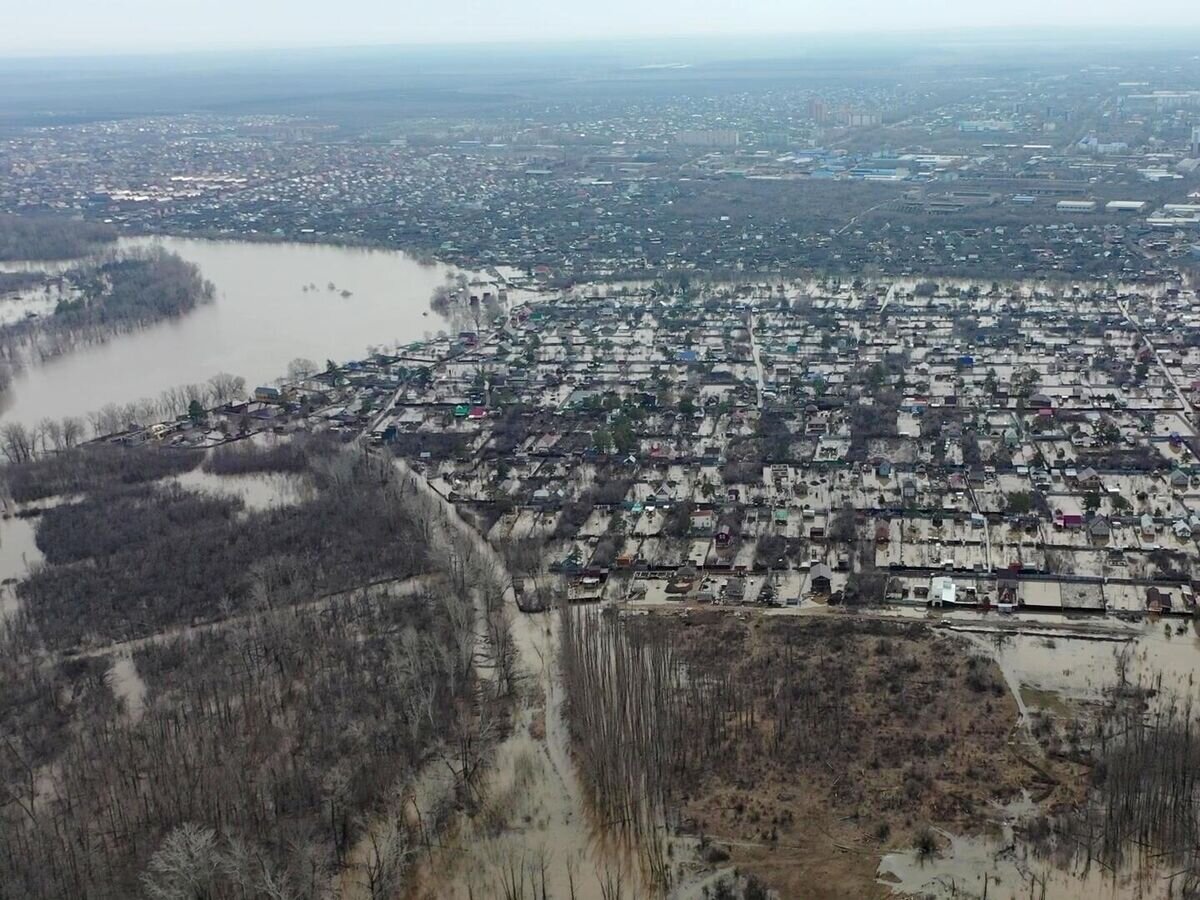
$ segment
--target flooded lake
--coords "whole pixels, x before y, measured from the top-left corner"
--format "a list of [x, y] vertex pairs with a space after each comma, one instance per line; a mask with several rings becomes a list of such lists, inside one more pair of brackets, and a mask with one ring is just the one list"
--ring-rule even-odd
[[121, 248], [159, 245], [198, 265], [204, 277], [216, 285], [215, 301], [182, 317], [76, 351], [17, 373], [0, 410], [1, 417], [31, 424], [45, 417], [82, 416], [109, 403], [125, 403], [152, 396], [171, 386], [204, 381], [220, 371], [245, 377], [249, 389], [285, 375], [289, 361], [297, 357], [343, 361], [365, 355], [367, 346], [389, 346], [433, 336], [447, 325], [428, 307], [431, 294], [454, 270], [442, 265], [425, 265], [399, 252], [319, 245], [263, 243], [168, 238], [122, 240]]

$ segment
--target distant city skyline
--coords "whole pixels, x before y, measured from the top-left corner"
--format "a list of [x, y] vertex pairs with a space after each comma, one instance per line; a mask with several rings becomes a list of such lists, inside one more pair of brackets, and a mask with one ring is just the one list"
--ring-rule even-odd
[[52, 2], [16, 4], [5, 13], [5, 27], [0, 37], [0, 56], [156, 53], [189, 50], [593, 40], [710, 36], [798, 35], [827, 32], [894, 32], [963, 29], [1200, 28], [1200, 4], [1192, 0], [1160, 0], [1135, 5], [1119, 0], [1067, 0], [1059, 3], [1019, 0], [1001, 3], [935, 1], [916, 5], [872, 0], [812, 0], [802, 4], [784, 0], [657, 0], [610, 0], [604, 4], [552, 3], [541, 0], [513, 0], [505, 4], [470, 0], [441, 4], [368, 0], [257, 0], [207, 0], [203, 3], [156, 0], [113, 0], [105, 5], [86, 0], [56, 0]]

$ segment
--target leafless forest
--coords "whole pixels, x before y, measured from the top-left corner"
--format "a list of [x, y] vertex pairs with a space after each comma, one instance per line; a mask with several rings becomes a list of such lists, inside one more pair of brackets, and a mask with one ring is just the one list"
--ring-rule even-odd
[[[1038, 818], [1030, 824], [1027, 837], [1036, 852], [1079, 868], [1098, 867], [1107, 871], [1148, 869], [1171, 881], [1175, 897], [1200, 898], [1200, 723], [1190, 697], [1178, 697], [1173, 686], [1167, 686], [1168, 698], [1159, 697], [1165, 688], [1160, 677], [1152, 685], [1119, 685], [1076, 751], [1089, 766], [1088, 793], [1082, 802]], [[1163, 701], [1147, 707], [1146, 699], [1156, 697]]]
[[[228, 496], [208, 496], [134, 477], [103, 450], [10, 468], [9, 477], [29, 496], [47, 496], [64, 484], [85, 495], [80, 500], [44, 511], [36, 535], [48, 561], [21, 586], [23, 608], [6, 626], [0, 651], [0, 898], [290, 898], [395, 896], [412, 865], [454, 813], [471, 807], [490, 743], [504, 728], [511, 656], [499, 593], [485, 591], [469, 548], [439, 533], [438, 510], [386, 461], [354, 449], [312, 444], [299, 452], [318, 488], [313, 499], [270, 513], [249, 512]], [[242, 450], [237, 471], [294, 466], [294, 458]], [[178, 471], [156, 457], [142, 473]]]
[[[752, 871], [761, 863], [772, 887], [791, 897], [814, 877], [828, 880], [828, 896], [870, 896], [876, 892], [874, 863], [859, 863], [889, 845], [904, 846], [930, 821], [964, 828], [977, 823], [990, 798], [1018, 792], [1023, 774], [1013, 769], [985, 780], [980, 775], [997, 764], [1015, 720], [1013, 706], [991, 664], [952, 646], [942, 646], [924, 627], [882, 622], [766, 620], [750, 625], [716, 613], [690, 618], [564, 614], [562, 650], [570, 724], [584, 780], [602, 819], [626, 827], [662, 888], [676, 880], [666, 834], [689, 833], [706, 842], [732, 841], [735, 861]], [[857, 858], [835, 848], [862, 844], [864, 853]]]

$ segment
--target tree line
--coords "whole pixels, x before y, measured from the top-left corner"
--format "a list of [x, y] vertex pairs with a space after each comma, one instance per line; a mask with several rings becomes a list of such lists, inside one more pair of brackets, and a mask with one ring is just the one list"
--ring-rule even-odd
[[39, 261], [73, 259], [92, 253], [100, 246], [114, 242], [118, 236], [114, 226], [58, 216], [32, 216], [0, 215], [0, 261]]
[[17, 502], [24, 503], [62, 495], [71, 495], [123, 485], [135, 485], [190, 471], [200, 463], [202, 454], [194, 450], [165, 450], [152, 446], [124, 447], [112, 444], [94, 443], [83, 446], [72, 446], [60, 453], [21, 459], [0, 470], [10, 495]]
[[[123, 404], [111, 403], [84, 416], [67, 416], [60, 419], [45, 417], [35, 423], [8, 422], [0, 426], [0, 454], [11, 464], [27, 463], [42, 456], [71, 450], [90, 438], [99, 438], [121, 433], [153, 423], [181, 419], [197, 408], [205, 410], [245, 398], [246, 384], [244, 378], [226, 373], [218, 373], [205, 382], [165, 388], [157, 398], [147, 398]], [[3, 370], [0, 366], [0, 394], [4, 390]]]
[[[261, 596], [296, 599], [344, 589], [375, 578], [408, 576], [419, 571], [423, 560], [403, 507], [390, 500], [364, 469], [335, 482], [317, 464], [314, 479], [323, 489], [301, 504], [256, 511], [245, 511], [239, 498], [201, 500], [170, 485], [132, 486], [113, 485], [43, 514], [35, 538], [46, 559], [60, 562], [37, 569], [17, 588], [26, 610], [49, 645], [58, 648], [143, 637], [174, 626], [215, 619], [252, 607]], [[340, 454], [327, 458], [348, 466]]]

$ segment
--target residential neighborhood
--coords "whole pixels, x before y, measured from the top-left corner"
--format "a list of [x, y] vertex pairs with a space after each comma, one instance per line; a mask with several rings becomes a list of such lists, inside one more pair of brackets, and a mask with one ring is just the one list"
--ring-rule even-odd
[[251, 400], [219, 408], [204, 428], [159, 426], [126, 438], [205, 444], [259, 432], [321, 431], [368, 440], [404, 459], [511, 555], [533, 598], [551, 581], [572, 600], [606, 600], [632, 604], [754, 604], [785, 609], [840, 604], [992, 609], [1003, 613], [1191, 614], [1200, 529], [1200, 470], [1196, 458], [1195, 405], [1200, 394], [1200, 310], [1190, 289], [1118, 292], [1092, 286], [936, 284], [929, 281], [579, 288], [507, 303], [508, 287], [478, 280], [457, 289], [449, 320], [472, 324], [442, 337], [256, 389]]

